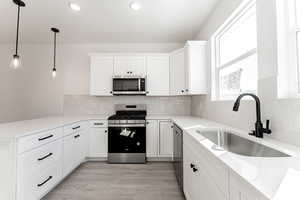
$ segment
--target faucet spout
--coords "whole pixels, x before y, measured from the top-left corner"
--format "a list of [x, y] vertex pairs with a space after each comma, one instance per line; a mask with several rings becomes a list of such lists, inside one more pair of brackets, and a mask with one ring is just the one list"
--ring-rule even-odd
[[[263, 128], [263, 125], [261, 121], [261, 114], [260, 101], [259, 97], [254, 94], [248, 93], [243, 93], [245, 94], [241, 94], [236, 100], [234, 104], [233, 111], [237, 112], [239, 109], [241, 99], [246, 96], [250, 96], [251, 97], [255, 100], [256, 104], [256, 117], [255, 130], [252, 134], [251, 132], [250, 135], [255, 135], [256, 137], [263, 138], [263, 133], [267, 133], [269, 134], [272, 132], [269, 129], [268, 124], [266, 129]], [[269, 121], [268, 122], [269, 124]]]

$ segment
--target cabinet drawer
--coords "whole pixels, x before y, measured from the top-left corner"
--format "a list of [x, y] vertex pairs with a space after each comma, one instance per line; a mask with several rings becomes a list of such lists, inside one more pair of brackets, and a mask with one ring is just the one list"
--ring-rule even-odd
[[108, 127], [108, 121], [106, 120], [91, 120], [90, 122], [92, 127], [95, 128], [104, 128]]
[[40, 146], [53, 141], [63, 136], [63, 130], [62, 128], [58, 128], [56, 129], [55, 129], [39, 133], [29, 136], [23, 137], [19, 139], [18, 140], [18, 152], [19, 154], [29, 150]]
[[64, 126], [63, 130], [64, 134], [62, 135], [67, 136], [76, 132], [83, 130], [85, 127], [83, 122], [77, 122], [79, 123], [75, 123], [68, 125]]
[[38, 172], [42, 171], [46, 168], [53, 163], [61, 161], [62, 157], [62, 149], [63, 145], [62, 143], [62, 139], [59, 139], [59, 140], [49, 143], [31, 151], [25, 153], [19, 156], [18, 157], [18, 168], [19, 176], [23, 176], [23, 174], [26, 174], [34, 172]]
[[38, 200], [40, 199], [46, 194], [60, 181], [62, 176], [61, 174], [62, 172], [61, 167], [62, 166], [57, 163], [53, 163], [53, 164], [42, 170], [31, 173], [25, 174], [24, 175], [18, 182], [18, 188], [17, 199], [20, 200]]
[[189, 135], [188, 134], [184, 134], [184, 144], [194, 150], [198, 156], [198, 159], [201, 164], [203, 169], [207, 172], [207, 174], [214, 182], [218, 187], [225, 195], [227, 198], [229, 195], [229, 186], [228, 182], [229, 178], [229, 170], [226, 165], [219, 160], [208, 150], [201, 144], [194, 139]]

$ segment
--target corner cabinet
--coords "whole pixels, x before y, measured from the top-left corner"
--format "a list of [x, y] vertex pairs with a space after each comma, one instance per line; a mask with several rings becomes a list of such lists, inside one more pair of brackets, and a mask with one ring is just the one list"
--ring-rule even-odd
[[112, 81], [114, 65], [114, 57], [112, 56], [107, 56], [91, 55], [90, 72], [90, 95], [95, 96], [112, 96]]
[[184, 47], [184, 48], [178, 50], [171, 53], [170, 58], [170, 91], [171, 95], [194, 95], [207, 94], [207, 41], [188, 41]]

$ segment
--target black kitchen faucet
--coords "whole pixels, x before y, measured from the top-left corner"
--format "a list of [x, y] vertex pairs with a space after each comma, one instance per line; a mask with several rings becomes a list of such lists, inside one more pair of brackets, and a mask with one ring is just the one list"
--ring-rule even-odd
[[256, 117], [257, 119], [255, 125], [255, 130], [251, 133], [249, 134], [255, 136], [259, 138], [263, 138], [263, 134], [265, 133], [267, 134], [271, 134], [272, 131], [271, 131], [269, 127], [270, 121], [271, 120], [267, 120], [266, 123], [266, 128], [264, 128], [262, 123], [261, 121], [261, 117], [260, 102], [259, 97], [253, 94], [249, 93], [244, 93], [246, 94], [242, 94], [239, 96], [234, 104], [233, 111], [237, 112], [239, 108], [240, 104], [240, 100], [245, 96], [249, 96], [255, 99], [256, 103]]

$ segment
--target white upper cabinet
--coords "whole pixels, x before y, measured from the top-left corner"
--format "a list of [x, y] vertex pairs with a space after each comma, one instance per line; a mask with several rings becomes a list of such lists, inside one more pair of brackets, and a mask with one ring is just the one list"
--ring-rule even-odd
[[186, 43], [184, 48], [173, 52], [170, 59], [171, 63], [170, 64], [170, 91], [171, 95], [188, 95], [207, 94], [207, 69], [206, 71], [207, 65], [207, 42], [203, 41], [190, 41]]
[[112, 56], [98, 56], [94, 55], [96, 56], [91, 56], [90, 78], [90, 95], [95, 96], [112, 96], [112, 81], [114, 65], [114, 57]]
[[167, 96], [170, 94], [169, 81], [169, 65], [170, 67], [169, 60], [169, 55], [163, 55], [159, 56], [147, 56], [146, 60], [147, 66], [147, 85], [146, 83], [147, 91], [147, 95], [150, 96]]
[[185, 87], [185, 75], [184, 56], [184, 49], [179, 49], [179, 50], [172, 52], [170, 56], [170, 94], [173, 95], [184, 95]]
[[159, 53], [123, 53], [91, 54], [90, 85], [90, 95], [95, 96], [112, 96], [112, 76], [139, 76], [146, 77], [147, 96], [167, 96], [171, 95], [175, 96], [182, 95], [194, 95], [207, 94], [207, 42], [203, 41], [188, 41], [184, 47], [169, 54]]
[[146, 76], [146, 75], [145, 56], [141, 56], [128, 55], [124, 56], [115, 56], [114, 75], [119, 76], [125, 76], [129, 75], [138, 76]]
[[205, 41], [188, 41], [185, 46], [184, 48], [185, 68], [185, 76], [186, 74], [185, 81], [185, 93], [188, 94], [192, 95], [199, 94], [207, 94], [207, 42]]

